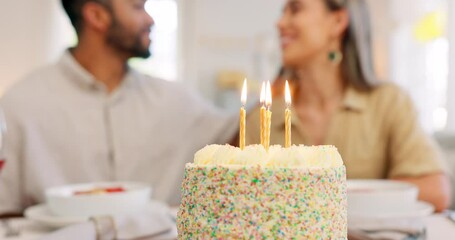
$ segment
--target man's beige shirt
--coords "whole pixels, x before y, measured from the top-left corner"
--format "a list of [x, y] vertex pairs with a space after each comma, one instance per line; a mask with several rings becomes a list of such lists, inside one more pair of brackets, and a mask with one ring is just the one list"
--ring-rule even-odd
[[7, 92], [0, 102], [5, 114], [8, 126], [6, 157], [6, 164], [0, 174], [0, 213], [21, 211], [27, 206], [45, 201], [44, 190], [49, 187], [67, 184], [104, 181], [138, 181], [150, 184], [153, 189], [153, 198], [173, 204], [179, 204], [181, 182], [184, 172], [185, 163], [192, 161], [194, 153], [206, 144], [217, 143], [224, 143], [231, 138], [238, 126], [236, 118], [220, 112], [177, 84], [149, 77], [130, 69], [119, 88], [111, 94], [88, 72], [77, 63], [70, 53], [66, 52], [57, 63], [34, 72]]
[[[395, 85], [389, 83], [385, 83], [368, 93], [358, 91], [353, 88], [348, 88], [344, 97], [342, 106], [335, 114], [332, 119], [325, 139], [324, 144], [333, 145], [337, 147], [346, 165], [348, 178], [388, 178], [408, 176], [416, 176], [439, 172], [448, 171], [436, 145], [424, 132], [419, 126], [411, 99]], [[285, 125], [284, 111], [286, 107], [284, 100], [280, 98], [273, 98], [271, 136], [271, 144], [279, 144], [284, 145]], [[259, 116], [259, 109], [257, 107], [247, 118], [247, 144], [260, 143]], [[313, 145], [311, 140], [306, 135], [305, 128], [299, 120], [295, 111], [292, 111], [292, 144], [298, 144]]]

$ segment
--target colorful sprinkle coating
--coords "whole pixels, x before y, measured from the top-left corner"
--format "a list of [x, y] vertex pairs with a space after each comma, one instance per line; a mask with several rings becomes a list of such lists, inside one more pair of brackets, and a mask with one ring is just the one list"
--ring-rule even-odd
[[182, 186], [183, 196], [177, 219], [179, 239], [343, 239], [347, 239], [347, 208], [346, 171], [344, 166], [333, 168], [269, 168], [258, 166], [248, 166], [235, 168], [223, 166], [200, 166], [193, 164], [187, 164], [185, 171], [185, 176]]

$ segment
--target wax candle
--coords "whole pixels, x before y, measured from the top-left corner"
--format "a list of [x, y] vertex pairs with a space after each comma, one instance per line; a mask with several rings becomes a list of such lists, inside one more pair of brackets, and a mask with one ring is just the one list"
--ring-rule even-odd
[[266, 89], [265, 88], [265, 82], [262, 83], [262, 84], [260, 96], [260, 102], [261, 106], [260, 111], [260, 136], [261, 146], [262, 144], [265, 148], [265, 117], [266, 113], [265, 102]]
[[240, 110], [240, 123], [239, 142], [239, 147], [243, 150], [245, 147], [246, 124], [246, 112], [245, 107], [247, 99], [247, 81], [245, 78], [244, 83], [242, 89], [241, 98], [242, 106]]
[[266, 105], [265, 124], [265, 137], [264, 135], [265, 141], [265, 146], [266, 150], [268, 150], [270, 146], [270, 139], [271, 121], [272, 113], [271, 109], [272, 103], [271, 88], [270, 81], [267, 82], [266, 95]]
[[290, 108], [291, 104], [291, 96], [288, 82], [286, 79], [285, 88], [285, 100], [286, 104], [285, 117], [285, 147], [287, 148], [291, 146], [291, 112]]

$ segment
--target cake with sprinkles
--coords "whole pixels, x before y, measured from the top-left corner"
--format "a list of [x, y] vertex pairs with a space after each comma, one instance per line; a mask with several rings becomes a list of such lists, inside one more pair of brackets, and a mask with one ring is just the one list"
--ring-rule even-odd
[[341, 158], [336, 148], [332, 146], [292, 146], [286, 149], [279, 146], [271, 146], [267, 152], [262, 145], [251, 145], [242, 150], [228, 145], [209, 145], [197, 152], [193, 163], [187, 164], [182, 187], [182, 199], [177, 220], [179, 239], [347, 239], [347, 212], [346, 171]]

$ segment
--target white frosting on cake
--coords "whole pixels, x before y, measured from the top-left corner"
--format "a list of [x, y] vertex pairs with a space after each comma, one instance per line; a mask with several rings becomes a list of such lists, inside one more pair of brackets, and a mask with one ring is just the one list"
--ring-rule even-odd
[[254, 166], [258, 165], [262, 167], [279, 168], [335, 168], [343, 166], [343, 161], [336, 147], [332, 146], [292, 146], [289, 148], [284, 148], [278, 145], [271, 146], [268, 153], [262, 145], [249, 145], [244, 150], [228, 145], [208, 145], [195, 154], [194, 164], [201, 166], [219, 165], [228, 167], [249, 166]]

